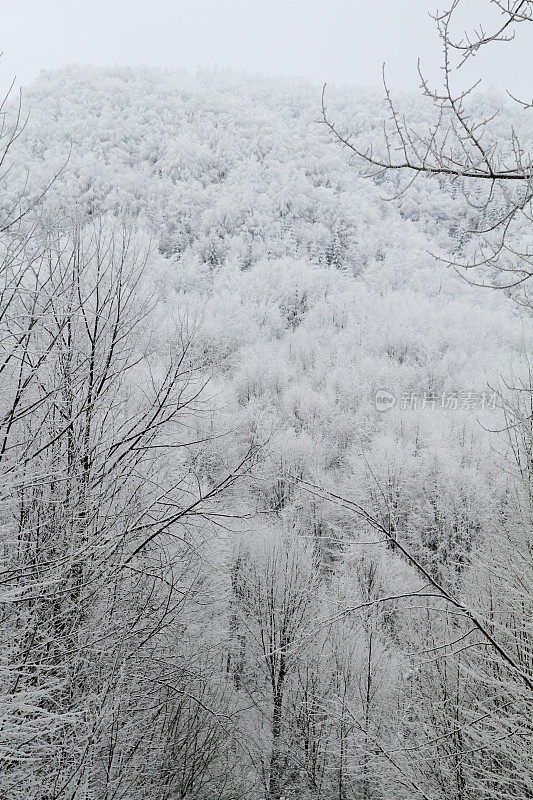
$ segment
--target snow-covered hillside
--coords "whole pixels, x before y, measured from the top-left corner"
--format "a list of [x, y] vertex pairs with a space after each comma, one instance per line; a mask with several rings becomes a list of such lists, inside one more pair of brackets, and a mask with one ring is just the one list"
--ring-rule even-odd
[[[23, 189], [29, 204], [59, 174], [33, 212], [2, 239], [12, 284], [49, 299], [37, 311], [20, 306], [42, 332], [20, 371], [31, 367], [29, 408], [47, 409], [18, 432], [8, 473], [20, 476], [20, 494], [9, 476], [5, 516], [8, 541], [31, 542], [32, 582], [45, 587], [35, 607], [15, 581], [10, 589], [36, 630], [38, 655], [45, 666], [37, 678], [20, 664], [31, 649], [15, 611], [5, 614], [17, 652], [15, 694], [21, 693], [22, 722], [13, 729], [37, 767], [7, 757], [6, 798], [37, 798], [40, 780], [64, 787], [46, 798], [157, 800], [263, 797], [266, 771], [276, 769], [287, 798], [402, 800], [413, 795], [446, 800], [504, 796], [512, 745], [506, 739], [518, 722], [521, 697], [513, 678], [503, 678], [481, 645], [432, 669], [432, 653], [472, 635], [469, 615], [458, 617], [398, 546], [396, 538], [450, 594], [476, 607], [520, 659], [524, 615], [521, 578], [507, 556], [525, 553], [528, 436], [508, 421], [520, 418], [513, 389], [526, 375], [532, 329], [525, 311], [505, 293], [473, 287], [434, 256], [469, 253], [477, 214], [458, 189], [441, 178], [423, 179], [395, 201], [400, 177], [370, 176], [332, 138], [320, 118], [320, 87], [225, 73], [166, 73], [144, 69], [71, 68], [44, 74], [23, 93], [29, 122], [9, 151], [11, 169], [1, 188], [0, 212], [9, 213]], [[368, 141], [379, 138], [384, 107], [381, 97], [347, 88], [329, 92], [330, 112]], [[50, 530], [65, 530], [58, 552], [92, 552], [81, 567], [77, 554], [67, 572], [39, 573], [39, 547], [53, 557]], [[446, 790], [450, 770], [461, 762], [468, 793]], [[506, 776], [492, 795], [497, 769], [484, 773], [487, 745]], [[27, 232], [31, 268], [18, 267], [20, 231]], [[130, 314], [139, 308], [139, 322], [120, 327], [124, 284]], [[49, 599], [49, 587], [64, 577], [68, 601]], [[134, 281], [125, 268], [132, 248], [143, 268]], [[402, 98], [422, 121], [430, 112], [417, 98]], [[177, 359], [180, 392], [164, 395]], [[61, 605], [61, 624], [50, 630], [49, 604]], [[39, 714], [44, 709], [54, 718], [51, 739]], [[27, 389], [12, 365], [9, 358], [11, 386]], [[25, 481], [30, 441], [35, 472]], [[35, 268], [40, 291], [25, 287]], [[36, 498], [49, 473], [54, 486]], [[4, 339], [19, 345], [16, 325]], [[175, 404], [164, 417], [162, 395]], [[17, 391], [0, 395], [7, 409]], [[75, 669], [65, 656], [76, 651]]]

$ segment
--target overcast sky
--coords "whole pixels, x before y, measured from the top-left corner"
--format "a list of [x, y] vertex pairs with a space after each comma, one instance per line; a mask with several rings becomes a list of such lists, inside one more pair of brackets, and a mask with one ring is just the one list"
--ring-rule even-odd
[[[0, 69], [0, 87], [14, 74], [22, 85], [34, 79], [41, 69], [54, 68], [70, 63], [89, 63], [97, 65], [143, 64], [194, 71], [199, 67], [225, 67], [268, 75], [307, 78], [316, 83], [331, 82], [375, 86], [380, 80], [381, 63], [386, 60], [392, 84], [407, 90], [417, 88], [416, 59], [420, 54], [430, 75], [436, 75], [438, 44], [428, 12], [435, 9], [440, 0], [82, 0], [0, 0], [1, 16], [0, 47], [4, 52]], [[493, 46], [489, 57], [476, 59], [476, 73], [484, 74], [486, 85], [531, 97], [533, 25], [523, 25], [514, 44]], [[490, 0], [465, 0], [470, 22], [486, 19]]]

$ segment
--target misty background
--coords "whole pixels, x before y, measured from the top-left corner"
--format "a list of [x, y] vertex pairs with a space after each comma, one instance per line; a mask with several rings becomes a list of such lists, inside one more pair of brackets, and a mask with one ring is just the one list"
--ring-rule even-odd
[[[2, 71], [4, 81], [16, 74], [19, 85], [31, 82], [41, 70], [77, 63], [104, 66], [138, 64], [173, 69], [221, 68], [273, 76], [305, 78], [313, 82], [347, 83], [372, 87], [381, 83], [381, 63], [386, 62], [391, 86], [409, 91], [419, 86], [415, 59], [421, 57], [425, 71], [433, 81], [439, 76], [440, 48], [429, 12], [435, 12], [438, 0], [276, 0], [157, 0], [94, 0], [90, 3], [68, 0], [2, 0]], [[484, 87], [527, 94], [533, 41], [529, 27], [525, 25], [513, 45], [496, 46], [476, 57], [462, 80], [484, 76]], [[498, 18], [488, 0], [472, 0], [468, 4], [468, 18], [461, 16], [461, 24], [471, 30], [481, 18], [486, 22]], [[524, 64], [524, 70], [517, 70], [517, 64]]]

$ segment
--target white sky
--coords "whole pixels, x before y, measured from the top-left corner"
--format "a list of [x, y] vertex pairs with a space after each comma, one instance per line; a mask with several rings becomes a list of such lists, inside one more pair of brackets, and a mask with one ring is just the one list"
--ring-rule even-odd
[[[439, 45], [428, 12], [448, 4], [448, 0], [0, 0], [0, 48], [4, 53], [0, 67], [0, 88], [15, 74], [20, 85], [34, 80], [40, 70], [72, 63], [89, 63], [97, 65], [136, 64], [183, 68], [193, 72], [199, 67], [225, 67], [268, 75], [307, 78], [316, 83], [331, 82], [373, 86], [380, 82], [381, 63], [386, 60], [391, 84], [407, 90], [417, 88], [416, 58], [420, 55], [430, 76], [437, 76]], [[486, 85], [531, 98], [530, 77], [533, 71], [533, 25], [522, 25], [513, 45], [494, 45], [489, 55], [476, 59], [474, 74], [484, 76]], [[469, 14], [465, 24], [492, 19], [489, 0], [464, 0]]]

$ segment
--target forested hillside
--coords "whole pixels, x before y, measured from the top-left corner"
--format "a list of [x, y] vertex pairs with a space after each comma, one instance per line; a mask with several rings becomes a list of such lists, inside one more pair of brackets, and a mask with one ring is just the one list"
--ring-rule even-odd
[[[226, 73], [184, 74], [137, 69], [72, 68], [42, 75], [23, 95], [27, 122], [4, 150], [0, 202], [2, 269], [0, 295], [0, 797], [9, 800], [408, 800], [503, 800], [531, 796], [530, 728], [533, 453], [530, 310], [512, 292], [479, 289], [439, 262], [433, 254], [470, 257], [477, 214], [455, 186], [436, 176], [396, 199], [399, 178], [386, 173], [370, 179], [321, 124], [318, 87]], [[335, 117], [371, 142], [387, 112], [377, 94], [332, 88], [329, 101]], [[431, 112], [415, 97], [401, 99], [421, 120]], [[10, 103], [4, 136], [16, 125], [16, 105]]]

